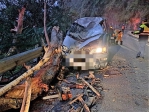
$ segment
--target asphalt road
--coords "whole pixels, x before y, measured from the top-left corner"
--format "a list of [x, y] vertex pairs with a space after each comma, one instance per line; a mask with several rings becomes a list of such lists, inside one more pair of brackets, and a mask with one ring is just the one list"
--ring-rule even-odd
[[[149, 112], [149, 101], [148, 103], [149, 97], [149, 77], [148, 79], [149, 73], [149, 47], [147, 44], [146, 46], [145, 53], [145, 57], [143, 60], [142, 58], [136, 59], [136, 55], [138, 50], [138, 42], [136, 38], [129, 36], [126, 31], [123, 37], [123, 45], [114, 45], [109, 48], [110, 52], [110, 60], [108, 60], [112, 63], [109, 65], [109, 69], [110, 67], [112, 72], [113, 68], [117, 69], [119, 73], [120, 74], [112, 74], [107, 77], [104, 77], [102, 79], [103, 91], [102, 96], [103, 94], [103, 99], [101, 103], [99, 103], [97, 108], [98, 112]], [[104, 76], [105, 72], [103, 75]]]

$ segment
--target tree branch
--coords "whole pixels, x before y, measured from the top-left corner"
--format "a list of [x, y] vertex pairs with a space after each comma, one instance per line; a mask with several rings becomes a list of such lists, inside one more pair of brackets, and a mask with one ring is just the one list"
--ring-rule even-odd
[[44, 1], [44, 31], [46, 39], [48, 46], [50, 46], [50, 43], [49, 38], [47, 33], [46, 22], [46, 1]]

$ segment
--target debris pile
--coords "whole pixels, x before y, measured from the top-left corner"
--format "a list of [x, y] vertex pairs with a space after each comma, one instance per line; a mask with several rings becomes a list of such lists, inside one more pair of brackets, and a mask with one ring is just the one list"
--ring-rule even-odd
[[[91, 111], [96, 109], [97, 110], [95, 107], [96, 107], [97, 101], [101, 100], [102, 98], [101, 91], [103, 90], [100, 79], [95, 76], [94, 73], [90, 72], [89, 71], [89, 75], [76, 73], [77, 74], [69, 74], [66, 78], [59, 80], [59, 77], [57, 77], [58, 81], [59, 82], [55, 85], [50, 87], [48, 93], [47, 92], [43, 98], [42, 96], [42, 100], [43, 100], [45, 104], [47, 101], [48, 105], [48, 110], [44, 110], [47, 112], [86, 112], [91, 112]], [[36, 105], [36, 103], [34, 103], [32, 108], [34, 111], [40, 111], [40, 107], [39, 109]], [[37, 110], [34, 109], [35, 106]], [[42, 110], [43, 112], [43, 109]]]

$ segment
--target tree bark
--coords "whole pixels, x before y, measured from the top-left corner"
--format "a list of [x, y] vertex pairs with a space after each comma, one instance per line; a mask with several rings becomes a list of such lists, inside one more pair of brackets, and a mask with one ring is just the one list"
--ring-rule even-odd
[[[31, 99], [30, 99], [31, 101], [36, 99], [39, 96], [37, 95], [41, 95], [41, 94], [43, 90], [43, 89], [47, 89], [45, 87], [47, 83], [49, 85], [56, 75], [59, 69], [59, 67], [57, 66], [50, 66], [45, 68], [44, 68], [40, 70], [39, 71], [36, 75], [36, 77], [31, 78]], [[16, 109], [21, 108], [21, 105], [23, 101], [24, 89], [25, 89], [25, 85], [23, 82], [23, 84], [15, 86], [12, 90], [8, 91], [5, 95], [0, 97], [0, 105], [1, 111], [5, 111], [9, 109]], [[42, 82], [40, 81], [42, 78]]]
[[[28, 103], [33, 100], [37, 98], [42, 92], [43, 91], [48, 91], [48, 86], [54, 78], [59, 72], [61, 67], [59, 59], [61, 56], [59, 54], [55, 54], [58, 56], [55, 61], [57, 62], [57, 65], [52, 66], [54, 65], [51, 63], [49, 63], [49, 61], [43, 65], [41, 69], [39, 66], [40, 69], [35, 76], [31, 78], [31, 98], [27, 98], [29, 99], [25, 101], [28, 102]], [[10, 85], [9, 90], [10, 88], [12, 89], [7, 92], [7, 91], [4, 92], [4, 91], [1, 92], [0, 90], [0, 93], [3, 93], [3, 97], [1, 94], [0, 101], [0, 108], [2, 108], [2, 111], [7, 110], [13, 108], [15, 109], [20, 108], [23, 100], [22, 101], [25, 91], [25, 84], [23, 83], [19, 85], [17, 85], [14, 87], [13, 87], [14, 85]], [[32, 68], [28, 70], [26, 74], [32, 69], [32, 73], [34, 69]], [[29, 109], [29, 103], [28, 105], [26, 110]], [[25, 77], [30, 76], [29, 73], [27, 76], [23, 76]], [[16, 80], [24, 80], [20, 78]], [[30, 89], [28, 92], [30, 93]], [[48, 55], [43, 56], [45, 57]], [[8, 86], [7, 88], [5, 90], [7, 90]], [[25, 108], [24, 104], [23, 105]], [[11, 88], [12, 86], [13, 88]], [[4, 107], [6, 108], [3, 108]]]
[[45, 55], [43, 57], [39, 62], [39, 63], [30, 69], [19, 77], [5, 86], [1, 88], [0, 89], [0, 96], [1, 96], [13, 87], [15, 86], [25, 78], [26, 78], [31, 75], [36, 71], [40, 69], [51, 57], [52, 59], [52, 55], [53, 56], [55, 52], [51, 50], [49, 50], [49, 47], [45, 47]]

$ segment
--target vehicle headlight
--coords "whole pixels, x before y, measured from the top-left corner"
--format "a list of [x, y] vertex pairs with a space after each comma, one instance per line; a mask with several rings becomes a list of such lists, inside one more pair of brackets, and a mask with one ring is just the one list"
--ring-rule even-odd
[[105, 47], [103, 47], [102, 50], [102, 52], [105, 52], [103, 53], [107, 52], [107, 48]]
[[105, 47], [99, 47], [95, 49], [94, 49], [90, 52], [91, 54], [96, 53], [103, 53], [107, 52], [107, 48]]
[[96, 51], [96, 53], [101, 53], [102, 52], [102, 48], [97, 48]]

